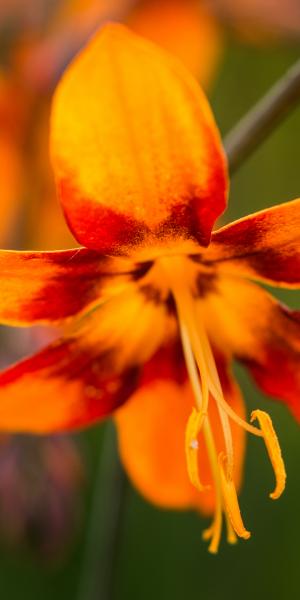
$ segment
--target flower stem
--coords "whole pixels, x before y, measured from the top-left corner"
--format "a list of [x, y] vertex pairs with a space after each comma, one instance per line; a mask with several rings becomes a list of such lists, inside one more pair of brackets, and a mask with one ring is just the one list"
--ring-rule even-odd
[[245, 160], [261, 143], [286, 116], [296, 105], [300, 98], [300, 60], [298, 60], [286, 73], [267, 93], [237, 124], [226, 136], [224, 140], [224, 145], [228, 160], [230, 174], [234, 173], [237, 169]]
[[89, 515], [85, 546], [78, 587], [77, 600], [112, 600], [113, 594], [114, 570], [116, 559], [120, 529], [125, 502], [126, 478], [118, 456], [115, 430], [112, 422], [108, 422], [105, 426], [105, 432], [99, 450], [99, 456], [97, 470], [95, 475], [94, 488]]

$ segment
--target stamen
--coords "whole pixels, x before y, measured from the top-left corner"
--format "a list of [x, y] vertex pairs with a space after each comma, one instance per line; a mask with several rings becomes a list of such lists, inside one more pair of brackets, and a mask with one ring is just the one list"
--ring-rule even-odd
[[[201, 319], [197, 318], [197, 331], [200, 343], [202, 345], [204, 358], [208, 368], [208, 372], [216, 387], [219, 391], [219, 393], [225, 401], [223, 394], [219, 376], [209, 340], [206, 334], [205, 330], [202, 326]], [[227, 456], [228, 465], [231, 475], [233, 474], [234, 461], [233, 456], [233, 446], [231, 429], [227, 413], [219, 402], [217, 402], [217, 406], [222, 426]]]
[[[180, 321], [180, 330], [184, 354], [189, 375], [196, 401], [198, 411], [194, 410], [188, 422], [186, 433], [186, 451], [187, 453], [188, 439], [194, 443], [195, 439], [194, 433], [196, 429], [198, 436], [202, 425], [214, 482], [215, 498], [216, 505], [214, 519], [211, 527], [204, 532], [204, 539], [212, 539], [208, 549], [212, 553], [217, 553], [220, 541], [222, 525], [222, 498], [217, 454], [209, 421], [206, 411], [208, 403], [208, 388], [205, 388], [207, 397], [203, 397], [200, 385], [198, 372], [187, 329], [184, 322]], [[203, 490], [203, 486], [200, 481], [198, 482], [199, 477], [198, 470], [198, 460], [196, 466], [194, 462], [196, 458], [196, 452], [190, 457], [189, 453], [187, 462], [189, 475], [193, 484], [194, 479], [202, 486], [201, 492]], [[199, 489], [198, 485], [195, 486]]]
[[[209, 364], [211, 373], [217, 373], [212, 353], [204, 352], [204, 348], [210, 344], [206, 338], [202, 344], [196, 333], [198, 329], [198, 321], [195, 329], [193, 320], [194, 308], [188, 296], [183, 294], [176, 288], [172, 288], [177, 306], [183, 350], [189, 375], [195, 396], [196, 402], [199, 412], [198, 422], [199, 428], [203, 425], [204, 435], [214, 483], [216, 505], [214, 518], [211, 525], [203, 534], [203, 539], [211, 539], [208, 550], [212, 553], [217, 553], [220, 541], [222, 526], [222, 496], [220, 476], [217, 453], [208, 417], [204, 419], [208, 404], [209, 394], [209, 383], [211, 378], [209, 374]], [[197, 489], [203, 490], [203, 484], [199, 481], [197, 449], [191, 448], [191, 442], [195, 441], [194, 435], [197, 411], [191, 415], [187, 426], [186, 435], [186, 451], [188, 470], [190, 479]], [[224, 433], [225, 444], [229, 459], [230, 474], [232, 474], [233, 466], [233, 452], [231, 432], [226, 413], [223, 408], [218, 406], [219, 412]], [[232, 543], [236, 540], [232, 527], [228, 532], [229, 541]], [[219, 395], [222, 396], [221, 385], [217, 378], [215, 386], [219, 388]], [[198, 366], [201, 379], [201, 387], [197, 367]], [[197, 362], [196, 366], [195, 357]]]
[[209, 552], [214, 554], [217, 553], [220, 541], [222, 528], [222, 498], [220, 478], [218, 462], [216, 449], [210, 423], [208, 416], [203, 426], [206, 445], [214, 482], [215, 498], [215, 512], [213, 522], [210, 528], [203, 532], [203, 539], [211, 539], [211, 542], [208, 548]]
[[[167, 259], [161, 261], [163, 273], [168, 279], [176, 304], [183, 351], [196, 405], [189, 418], [186, 429], [185, 440], [185, 449], [188, 473], [191, 482], [201, 493], [210, 486], [204, 486], [199, 477], [199, 469], [198, 454], [199, 450], [198, 437], [202, 428], [210, 465], [215, 495], [215, 512], [213, 521], [210, 527], [203, 532], [203, 539], [210, 540], [209, 551], [215, 554], [218, 550], [222, 527], [222, 515], [224, 510], [227, 526], [227, 541], [233, 545], [237, 540], [236, 534], [245, 539], [250, 538], [250, 532], [246, 530], [242, 520], [233, 478], [233, 443], [229, 417], [244, 429], [260, 437], [264, 436], [264, 431], [250, 424], [236, 414], [224, 397], [214, 357], [207, 334], [202, 324], [201, 315], [186, 284], [185, 262], [179, 257], [172, 257], [172, 266]], [[208, 414], [208, 404], [210, 395], [216, 402], [224, 437], [225, 451], [218, 456]], [[272, 444], [272, 456], [274, 456], [274, 444]]]
[[197, 329], [193, 328], [191, 333], [193, 346], [195, 351], [195, 355], [198, 363], [198, 355], [200, 349], [205, 352], [205, 363], [209, 366], [208, 373], [208, 384], [211, 393], [217, 402], [228, 415], [233, 420], [244, 429], [253, 434], [261, 437], [262, 433], [258, 428], [253, 426], [237, 415], [224, 398], [218, 374], [212, 352], [208, 338], [203, 328], [200, 327], [199, 318], [197, 324]]
[[197, 438], [202, 426], [205, 415], [194, 408], [189, 418], [186, 429], [185, 442], [185, 448], [187, 464], [188, 473], [191, 483], [200, 491], [207, 490], [210, 486], [202, 484], [199, 477], [198, 458], [198, 443]]
[[[194, 308], [188, 297], [183, 297], [177, 291], [175, 298], [178, 308], [180, 326], [182, 339], [186, 361], [190, 359], [190, 353], [194, 361], [193, 349], [194, 351], [200, 374], [203, 394], [203, 403], [205, 412], [208, 403], [210, 378], [209, 377], [209, 371], [215, 375], [216, 386], [220, 390], [218, 394], [222, 396], [222, 390], [215, 363], [208, 339], [204, 332], [201, 334], [202, 329], [201, 324], [197, 322], [197, 329], [193, 325], [193, 318]], [[222, 425], [226, 450], [228, 459], [228, 467], [233, 473], [233, 445], [230, 425], [228, 419], [227, 414], [223, 407], [217, 401], [217, 407]], [[189, 335], [191, 336], [193, 347], [191, 345]], [[187, 326], [183, 320], [186, 320]], [[223, 398], [223, 402], [227, 405]]]
[[281, 452], [281, 450], [276, 433], [273, 427], [272, 421], [269, 415], [265, 412], [257, 409], [251, 413], [251, 422], [256, 419], [257, 419], [260, 425], [270, 460], [273, 467], [276, 480], [276, 485], [274, 491], [269, 495], [273, 499], [278, 499], [284, 490], [285, 489], [286, 475], [285, 467]]
[[209, 396], [209, 391], [207, 383], [207, 377], [201, 377], [201, 384], [200, 386], [198, 371], [196, 365], [187, 327], [184, 320], [180, 319], [179, 321], [183, 350], [187, 367], [191, 380], [195, 396], [195, 398], [198, 409], [204, 413], [208, 412], [207, 411]]
[[227, 530], [227, 542], [232, 545], [236, 544], [238, 539], [232, 526], [228, 515], [226, 511], [225, 513], [226, 522]]
[[232, 478], [228, 474], [226, 462], [226, 457], [224, 453], [220, 453], [219, 458], [219, 462], [221, 479], [221, 483], [224, 502], [226, 510], [232, 526], [234, 530], [238, 536], [245, 539], [249, 539], [251, 535], [250, 532], [246, 530], [241, 516], [237, 495], [234, 483]]
[[[192, 339], [195, 351], [195, 355], [202, 380], [204, 376], [207, 381], [209, 390], [211, 391], [210, 379], [210, 373], [213, 373], [215, 377], [215, 384], [219, 389], [219, 394], [222, 395], [222, 390], [215, 363], [208, 339], [204, 331], [202, 331], [201, 322], [200, 324], [197, 319], [197, 328], [191, 328]], [[217, 406], [222, 426], [227, 456], [231, 471], [233, 471], [233, 448], [231, 430], [227, 414], [217, 401]], [[204, 363], [205, 367], [205, 374], [201, 368], [201, 363]]]
[[232, 420], [236, 422], [240, 426], [247, 431], [259, 437], [263, 437], [262, 431], [257, 428], [258, 427], [253, 426], [236, 414], [232, 407], [227, 403], [222, 394], [221, 395], [215, 387], [211, 392], [217, 402], [219, 402], [224, 410]]

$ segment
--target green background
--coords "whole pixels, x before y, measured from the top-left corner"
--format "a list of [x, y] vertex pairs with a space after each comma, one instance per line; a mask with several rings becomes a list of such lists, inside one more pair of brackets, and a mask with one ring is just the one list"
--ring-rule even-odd
[[[180, 600], [184, 598], [227, 599], [297, 598], [299, 594], [299, 573], [300, 565], [299, 548], [300, 520], [299, 515], [300, 493], [299, 476], [300, 450], [298, 426], [283, 405], [265, 398], [252, 384], [244, 372], [237, 369], [249, 410], [257, 406], [270, 412], [278, 433], [286, 463], [288, 478], [286, 493], [277, 503], [267, 498], [273, 484], [273, 475], [261, 441], [257, 439], [249, 439], [244, 484], [240, 500], [246, 526], [252, 531], [252, 538], [247, 542], [240, 541], [236, 546], [230, 547], [223, 541], [218, 556], [212, 556], [207, 553], [206, 544], [201, 541], [201, 532], [206, 522], [193, 513], [160, 511], [148, 504], [127, 484], [115, 558], [112, 596], [113, 600]], [[87, 467], [87, 484], [85, 488], [85, 516], [75, 542], [63, 561], [46, 565], [30, 554], [10, 551], [2, 545], [0, 560], [0, 591], [2, 598], [29, 600], [77, 600], [85, 548], [86, 534], [90, 521], [92, 497], [102, 439], [103, 428], [95, 427], [87, 433], [78, 435], [83, 445]], [[300, 106], [277, 129], [233, 177], [227, 220], [300, 196]], [[238, 120], [286, 70], [296, 59], [298, 53], [295, 48], [265, 46], [260, 48], [248, 47], [229, 40], [212, 95], [212, 103], [222, 134], [226, 133]], [[105, 526], [107, 517], [100, 494], [96, 519], [92, 528], [93, 533]], [[104, 600], [101, 577], [96, 574], [97, 590], [93, 597]], [[279, 296], [297, 307], [297, 296], [288, 292]], [[96, 567], [101, 561], [101, 549], [96, 549]], [[107, 482], [105, 477], [101, 485], [105, 495]], [[91, 600], [84, 592], [79, 600]]]

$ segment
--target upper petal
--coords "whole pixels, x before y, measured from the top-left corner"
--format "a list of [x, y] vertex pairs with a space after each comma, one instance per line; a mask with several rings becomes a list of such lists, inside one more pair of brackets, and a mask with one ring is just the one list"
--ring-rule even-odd
[[112, 289], [111, 281], [113, 278], [115, 287], [126, 283], [136, 271], [133, 264], [121, 259], [111, 259], [102, 256], [97, 252], [85, 249], [76, 248], [71, 250], [47, 252], [28, 252], [0, 251], [0, 321], [4, 323], [24, 325], [40, 322], [47, 323], [67, 318], [81, 311], [94, 301], [103, 299], [107, 293], [108, 283]]
[[213, 233], [212, 242], [204, 257], [209, 263], [216, 262], [223, 272], [251, 277], [286, 287], [300, 287], [300, 198], [296, 200], [267, 209], [251, 215], [230, 224]]
[[68, 221], [76, 238], [85, 245], [112, 254], [128, 253], [139, 250], [149, 257], [159, 253], [161, 246], [173, 248], [183, 245], [185, 251], [194, 247], [194, 243], [208, 244], [213, 223], [224, 209], [226, 200], [226, 170], [219, 136], [208, 104], [197, 83], [177, 60], [149, 42], [135, 35], [121, 25], [109, 25], [98, 34], [68, 69], [59, 86], [54, 99], [51, 127], [51, 149], [60, 198]]

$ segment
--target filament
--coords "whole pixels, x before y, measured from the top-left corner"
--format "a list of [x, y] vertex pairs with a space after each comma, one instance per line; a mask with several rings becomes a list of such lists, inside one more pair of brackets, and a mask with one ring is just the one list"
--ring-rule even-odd
[[222, 495], [219, 471], [217, 453], [209, 419], [208, 416], [203, 426], [205, 441], [214, 482], [215, 496], [215, 502], [216, 502], [214, 518], [211, 527], [203, 533], [203, 538], [206, 539], [212, 538], [208, 550], [213, 554], [217, 553], [220, 541], [222, 528]]

